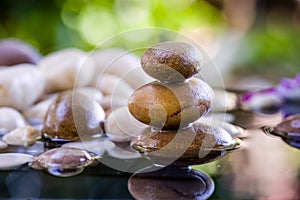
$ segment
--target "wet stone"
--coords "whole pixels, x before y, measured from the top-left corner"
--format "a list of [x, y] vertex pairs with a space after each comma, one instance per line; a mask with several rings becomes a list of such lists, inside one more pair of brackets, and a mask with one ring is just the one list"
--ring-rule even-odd
[[30, 163], [30, 166], [35, 169], [41, 170], [45, 170], [49, 173], [55, 176], [64, 177], [68, 177], [76, 175], [82, 172], [86, 166], [96, 163], [96, 157], [92, 154], [85, 150], [75, 148], [67, 147], [60, 147], [62, 148], [57, 148], [49, 150], [34, 158], [33, 162]]
[[23, 165], [29, 162], [33, 159], [33, 156], [31, 155], [20, 153], [4, 153], [0, 154], [0, 170], [11, 170]]
[[298, 115], [293, 115], [288, 117], [284, 120], [278, 124], [274, 127], [271, 127], [267, 126], [262, 128], [265, 133], [269, 134], [274, 136], [281, 137], [281, 139], [289, 145], [296, 148], [300, 149], [300, 114], [296, 114]]
[[285, 120], [278, 124], [274, 129], [274, 131], [279, 132], [283, 132], [293, 134], [298, 134], [300, 138], [300, 114], [296, 115], [294, 115], [289, 117]]

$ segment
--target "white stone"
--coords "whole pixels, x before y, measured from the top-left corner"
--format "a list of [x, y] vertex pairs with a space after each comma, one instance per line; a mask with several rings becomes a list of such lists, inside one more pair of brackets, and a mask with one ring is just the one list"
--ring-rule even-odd
[[34, 124], [39, 124], [43, 123], [44, 118], [49, 107], [53, 101], [55, 96], [53, 96], [38, 103], [34, 105], [27, 109], [23, 112], [24, 117], [26, 118], [29, 123]]
[[97, 82], [96, 87], [106, 95], [108, 95], [125, 98], [128, 99], [133, 92], [134, 91], [132, 87], [125, 81], [122, 78], [112, 74], [106, 73], [102, 75], [104, 76], [99, 77], [99, 79]]
[[100, 100], [100, 104], [103, 108], [104, 110], [113, 109], [113, 110], [119, 108], [119, 107], [123, 107], [127, 106], [128, 100], [128, 99], [120, 97], [112, 96], [113, 95], [109, 95], [105, 96]]
[[134, 89], [140, 86], [153, 80], [152, 78], [145, 73], [142, 69], [140, 65], [140, 58], [130, 52], [121, 49], [115, 48], [111, 48], [113, 49], [97, 50], [93, 51], [88, 58], [91, 59], [95, 62], [96, 66], [96, 72], [94, 75], [93, 82], [96, 83], [101, 76], [106, 73], [111, 73], [116, 75], [122, 78], [126, 82]]
[[0, 155], [0, 161], [1, 159], [0, 166], [0, 170], [11, 170], [16, 168], [20, 166], [33, 160], [33, 156], [31, 155], [19, 153], [3, 153], [1, 154]]
[[60, 91], [74, 88], [75, 87], [81, 87], [86, 86], [90, 84], [94, 75], [95, 67], [94, 62], [90, 59], [86, 59], [88, 58], [88, 54], [78, 49], [69, 48], [71, 49], [64, 49], [50, 54], [46, 56], [38, 63], [41, 68], [41, 70], [46, 79], [46, 91], [49, 92]]
[[33, 145], [36, 141], [36, 140], [40, 138], [41, 134], [41, 132], [37, 129], [33, 127], [29, 126], [24, 126], [26, 127], [22, 127], [15, 129], [7, 134], [3, 136], [2, 140], [8, 144], [10, 145], [29, 146]]
[[26, 124], [26, 122], [23, 116], [16, 110], [12, 108], [8, 107], [1, 107], [0, 110], [0, 135], [6, 134], [7, 133], [12, 130], [16, 128], [25, 126]]
[[246, 136], [246, 130], [240, 127], [234, 125], [223, 120], [215, 118], [214, 119], [212, 115], [211, 117], [213, 118], [203, 117], [202, 117], [194, 123], [203, 123], [211, 125], [209, 126], [217, 127], [221, 128], [228, 132], [232, 137], [239, 137], [241, 138]]
[[129, 141], [134, 137], [136, 137], [142, 134], [145, 129], [149, 127], [135, 119], [130, 113], [127, 107], [122, 107], [112, 111], [107, 118], [105, 125], [105, 127], [106, 133], [109, 139], [116, 142], [122, 142]]
[[81, 88], [76, 88], [76, 92], [78, 92], [89, 97], [90, 98], [94, 100], [98, 103], [100, 103], [104, 96], [103, 93], [96, 88], [92, 87], [79, 87]]
[[41, 96], [44, 91], [45, 85], [45, 78], [40, 72], [39, 68], [34, 65], [28, 64], [20, 64], [12, 67], [4, 68], [0, 70], [0, 106], [7, 106], [12, 107], [18, 110], [24, 110], [30, 106]]

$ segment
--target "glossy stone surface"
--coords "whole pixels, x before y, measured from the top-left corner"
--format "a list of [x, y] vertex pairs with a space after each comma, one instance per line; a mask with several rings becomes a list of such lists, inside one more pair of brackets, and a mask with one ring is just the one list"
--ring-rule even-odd
[[148, 129], [139, 137], [131, 142], [131, 145], [145, 156], [150, 158], [155, 163], [166, 166], [172, 163], [183, 165], [201, 164], [213, 161], [225, 155], [227, 151], [235, 149], [239, 146], [239, 142], [229, 135], [224, 129], [202, 124], [195, 124], [188, 128], [177, 130], [154, 130]]
[[101, 137], [103, 131], [101, 125], [104, 122], [105, 116], [104, 110], [102, 108], [95, 100], [84, 94], [79, 92], [66, 91], [62, 93], [53, 101], [48, 110], [44, 120], [44, 126], [42, 130], [43, 136], [52, 140], [61, 139], [74, 141], [79, 139], [86, 140], [90, 138]]
[[279, 123], [274, 127], [263, 127], [263, 130], [268, 134], [270, 134], [276, 136], [281, 137], [281, 139], [289, 145], [296, 148], [300, 149], [300, 114], [295, 114], [297, 115], [292, 115], [285, 119]]
[[30, 164], [31, 167], [35, 169], [43, 169], [47, 170], [50, 174], [57, 176], [66, 177], [75, 175], [83, 171], [84, 167], [85, 167], [93, 163], [94, 161], [93, 155], [88, 152], [85, 150], [75, 148], [67, 147], [60, 147], [62, 148], [57, 148], [49, 150], [34, 158], [34, 159]]
[[198, 78], [192, 78], [188, 81], [181, 84], [163, 84], [159, 82], [152, 82], [142, 86], [136, 90], [131, 96], [128, 102], [128, 107], [130, 112], [135, 118], [144, 123], [159, 128], [172, 129], [176, 129], [179, 127], [185, 127], [190, 123], [195, 121], [210, 110], [211, 102], [213, 96], [213, 92], [210, 86]]
[[199, 72], [202, 60], [200, 52], [193, 46], [187, 43], [181, 42], [175, 42], [165, 42], [154, 45], [145, 51], [141, 58], [141, 65], [144, 71], [149, 75], [155, 79], [159, 80], [163, 82], [169, 82], [178, 83], [183, 82], [195, 74]]
[[290, 133], [299, 134], [299, 138], [300, 136], [300, 114], [296, 115], [293, 115], [289, 117], [277, 125], [276, 126], [274, 129], [275, 132], [279, 132]]

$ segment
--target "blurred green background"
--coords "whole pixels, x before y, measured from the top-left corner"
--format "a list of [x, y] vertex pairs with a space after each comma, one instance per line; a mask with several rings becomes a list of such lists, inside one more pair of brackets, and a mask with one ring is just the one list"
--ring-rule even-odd
[[[196, 40], [208, 50], [208, 54], [220, 58], [220, 56], [227, 57], [226, 64], [229, 70], [237, 76], [246, 76], [250, 74], [258, 74], [275, 82], [282, 76], [293, 76], [299, 71], [300, 58], [299, 54], [300, 48], [300, 12], [298, 0], [247, 0], [243, 1], [237, 0], [175, 0], [154, 0], [150, 1], [132, 0], [46, 0], [13, 0], [1, 0], [0, 13], [0, 35], [1, 39], [13, 37], [26, 41], [35, 47], [44, 55], [63, 48], [74, 47], [84, 50], [91, 50], [103, 41], [117, 34], [130, 30], [148, 27], [166, 28], [180, 32], [189, 36]], [[217, 65], [225, 65], [225, 61], [221, 59], [216, 61]], [[118, 41], [120, 46], [125, 41]]]

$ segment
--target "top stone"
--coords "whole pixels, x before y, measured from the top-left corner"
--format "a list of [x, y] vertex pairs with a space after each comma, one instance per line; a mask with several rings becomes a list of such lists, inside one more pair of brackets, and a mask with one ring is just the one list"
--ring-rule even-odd
[[163, 42], [155, 45], [146, 50], [142, 56], [141, 61], [141, 65], [143, 69], [149, 76], [162, 82], [180, 83], [191, 77], [199, 72], [202, 60], [202, 57], [199, 51], [193, 46], [187, 43], [181, 42]]

